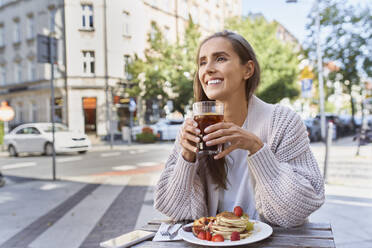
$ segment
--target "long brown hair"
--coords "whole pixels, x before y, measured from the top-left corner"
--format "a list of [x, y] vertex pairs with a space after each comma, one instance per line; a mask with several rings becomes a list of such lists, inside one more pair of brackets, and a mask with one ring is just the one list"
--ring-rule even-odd
[[[230, 31], [224, 30], [226, 31], [216, 33], [210, 36], [203, 40], [199, 46], [196, 58], [196, 64], [198, 65], [198, 69], [196, 73], [195, 73], [193, 86], [194, 90], [194, 101], [208, 101], [212, 100], [208, 98], [203, 89], [198, 75], [199, 65], [198, 61], [201, 46], [208, 41], [214, 38], [218, 38], [219, 37], [227, 39], [231, 44], [234, 50], [239, 57], [242, 65], [245, 65], [249, 60], [253, 61], [254, 65], [254, 72], [252, 76], [246, 80], [246, 99], [248, 103], [249, 100], [258, 86], [260, 79], [260, 67], [253, 49], [246, 39], [240, 35], [236, 33]], [[206, 165], [214, 183], [220, 188], [227, 189], [227, 167], [225, 164], [225, 159], [214, 160], [213, 157], [208, 155], [206, 159]]]

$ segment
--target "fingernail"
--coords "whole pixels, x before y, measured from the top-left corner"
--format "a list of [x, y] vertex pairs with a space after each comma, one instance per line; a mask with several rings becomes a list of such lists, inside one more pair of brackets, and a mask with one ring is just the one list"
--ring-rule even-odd
[[198, 126], [196, 122], [193, 122], [193, 126], [196, 127]]
[[217, 160], [218, 160], [218, 155], [214, 156], [214, 159]]
[[204, 133], [205, 131], [206, 133], [209, 131], [209, 127], [208, 127], [204, 129]]
[[206, 144], [208, 146], [212, 143], [209, 141], [207, 141]]
[[200, 134], [200, 129], [197, 129], [196, 127], [195, 132], [199, 134]]
[[200, 138], [196, 137], [195, 140], [195, 142], [198, 142], [196, 143], [200, 142]]
[[205, 142], [208, 138], [208, 135], [207, 135], [203, 137], [203, 139]]

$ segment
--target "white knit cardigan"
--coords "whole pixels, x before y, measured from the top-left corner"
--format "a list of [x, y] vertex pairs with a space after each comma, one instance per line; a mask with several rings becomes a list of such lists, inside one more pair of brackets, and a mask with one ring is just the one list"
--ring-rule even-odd
[[[268, 108], [273, 108], [269, 113], [272, 113], [268, 127], [261, 130], [267, 132], [267, 143], [257, 152], [247, 158], [247, 165], [255, 180], [254, 188], [256, 207], [261, 219], [272, 224], [287, 227], [303, 224], [307, 217], [324, 203], [324, 183], [316, 161], [311, 151], [306, 129], [299, 115], [288, 108], [278, 105], [271, 105], [261, 102], [261, 104], [253, 104], [254, 110], [249, 109], [248, 115], [253, 112], [253, 116], [246, 117], [258, 119], [267, 113]], [[201, 159], [193, 163], [184, 160], [181, 154], [181, 147], [177, 137], [173, 151], [166, 163], [157, 185], [154, 205], [156, 209], [175, 220], [194, 219], [204, 216], [215, 216], [218, 204], [218, 191], [206, 171], [205, 160]], [[255, 101], [259, 101], [253, 95]]]

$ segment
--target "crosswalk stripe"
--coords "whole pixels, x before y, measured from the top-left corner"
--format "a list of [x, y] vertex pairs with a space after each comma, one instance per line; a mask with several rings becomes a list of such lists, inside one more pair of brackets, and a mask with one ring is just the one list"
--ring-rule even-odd
[[82, 160], [82, 157], [68, 157], [66, 158], [57, 158], [56, 161], [57, 162], [61, 163], [66, 162], [77, 161]]
[[159, 165], [159, 163], [153, 162], [139, 162], [141, 163], [137, 163], [137, 165], [146, 167], [147, 166], [152, 166]]
[[[91, 193], [82, 201], [70, 210], [29, 245], [29, 247], [36, 248], [49, 248], [53, 246], [52, 244], [58, 244], [58, 247], [80, 247], [81, 244], [107, 210], [123, 189], [123, 186], [101, 185]], [[130, 178], [123, 178], [123, 184], [127, 184]]]
[[133, 165], [121, 165], [123, 166], [118, 166], [112, 167], [113, 170], [122, 171], [130, 170], [138, 168], [137, 166]]
[[0, 168], [3, 170], [11, 169], [15, 169], [34, 166], [37, 164], [34, 162], [21, 162], [23, 163], [19, 163], [4, 165]]
[[110, 153], [103, 153], [99, 155], [102, 157], [107, 157], [114, 156], [118, 156], [122, 153], [118, 152], [112, 152]]

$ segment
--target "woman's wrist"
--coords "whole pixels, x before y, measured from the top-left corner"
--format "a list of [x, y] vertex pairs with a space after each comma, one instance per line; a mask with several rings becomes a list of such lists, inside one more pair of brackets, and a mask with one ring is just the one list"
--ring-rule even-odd
[[252, 143], [252, 145], [250, 149], [249, 148], [250, 156], [254, 154], [260, 150], [264, 145], [262, 141], [258, 138], [256, 138]]
[[182, 156], [184, 160], [188, 162], [193, 163], [196, 161], [196, 154], [188, 152], [182, 151]]

